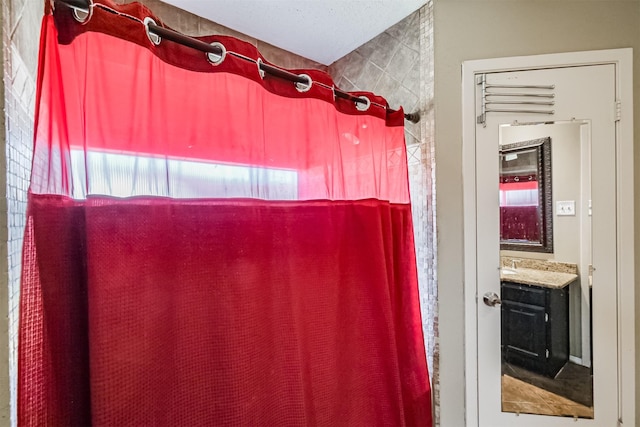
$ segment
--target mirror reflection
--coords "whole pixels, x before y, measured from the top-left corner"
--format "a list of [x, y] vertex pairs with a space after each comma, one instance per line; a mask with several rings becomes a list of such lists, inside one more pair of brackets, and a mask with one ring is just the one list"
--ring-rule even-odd
[[502, 412], [509, 412], [571, 417], [593, 418], [593, 391], [591, 345], [591, 280], [590, 143], [588, 122], [571, 122], [548, 123], [500, 126], [500, 189], [501, 237], [500, 242], [502, 393]]
[[553, 252], [553, 236], [551, 210], [552, 193], [551, 176], [551, 138], [544, 138], [501, 145], [500, 152], [500, 233], [501, 249], [547, 252]]

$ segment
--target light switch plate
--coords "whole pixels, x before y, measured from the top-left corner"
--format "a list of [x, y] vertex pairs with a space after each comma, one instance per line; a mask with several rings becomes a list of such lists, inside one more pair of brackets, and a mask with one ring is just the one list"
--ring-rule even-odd
[[557, 201], [556, 204], [556, 215], [559, 216], [575, 216], [575, 201]]

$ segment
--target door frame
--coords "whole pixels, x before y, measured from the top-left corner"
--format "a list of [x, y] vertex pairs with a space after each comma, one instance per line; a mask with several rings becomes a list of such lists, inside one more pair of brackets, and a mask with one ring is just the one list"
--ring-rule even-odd
[[[617, 241], [617, 280], [618, 370], [618, 411], [620, 419], [628, 425], [635, 423], [635, 343], [634, 216], [633, 180], [621, 178], [634, 176], [633, 151], [633, 93], [632, 48], [499, 58], [465, 61], [462, 65], [462, 121], [463, 191], [464, 220], [463, 224], [464, 262], [464, 292], [465, 386], [466, 427], [479, 426], [478, 411], [478, 327], [477, 323], [478, 305], [477, 285], [476, 212], [476, 74], [591, 65], [614, 64], [616, 71], [616, 97], [620, 102], [621, 110], [620, 119], [616, 123], [616, 157]], [[615, 105], [612, 105], [612, 120], [615, 113]]]

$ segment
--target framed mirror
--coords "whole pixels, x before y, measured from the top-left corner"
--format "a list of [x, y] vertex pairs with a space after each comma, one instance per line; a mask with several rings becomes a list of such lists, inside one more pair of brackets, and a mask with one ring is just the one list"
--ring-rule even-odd
[[500, 250], [506, 250], [553, 253], [552, 187], [551, 166], [551, 137], [543, 138], [502, 145], [499, 152], [500, 174]]

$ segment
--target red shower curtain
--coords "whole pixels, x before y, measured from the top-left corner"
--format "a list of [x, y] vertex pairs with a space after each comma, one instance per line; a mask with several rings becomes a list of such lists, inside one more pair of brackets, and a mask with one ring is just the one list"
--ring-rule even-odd
[[90, 17], [83, 25], [73, 19], [71, 10], [60, 4], [45, 14], [42, 27], [34, 156], [24, 245], [19, 351], [18, 424], [27, 426], [328, 425], [431, 426], [431, 397], [422, 335], [403, 132], [403, 113], [388, 110], [385, 100], [370, 93], [354, 93], [372, 100], [367, 111], [360, 111], [352, 101], [334, 99], [332, 78], [316, 70], [295, 70], [313, 78], [310, 90], [259, 72], [255, 59], [263, 59], [253, 46], [225, 36], [203, 37], [204, 42], [221, 42], [228, 52], [220, 65], [211, 64], [202, 52], [165, 40], [154, 46], [145, 33], [143, 19], [154, 15], [138, 4], [116, 6], [107, 0], [94, 3]]

